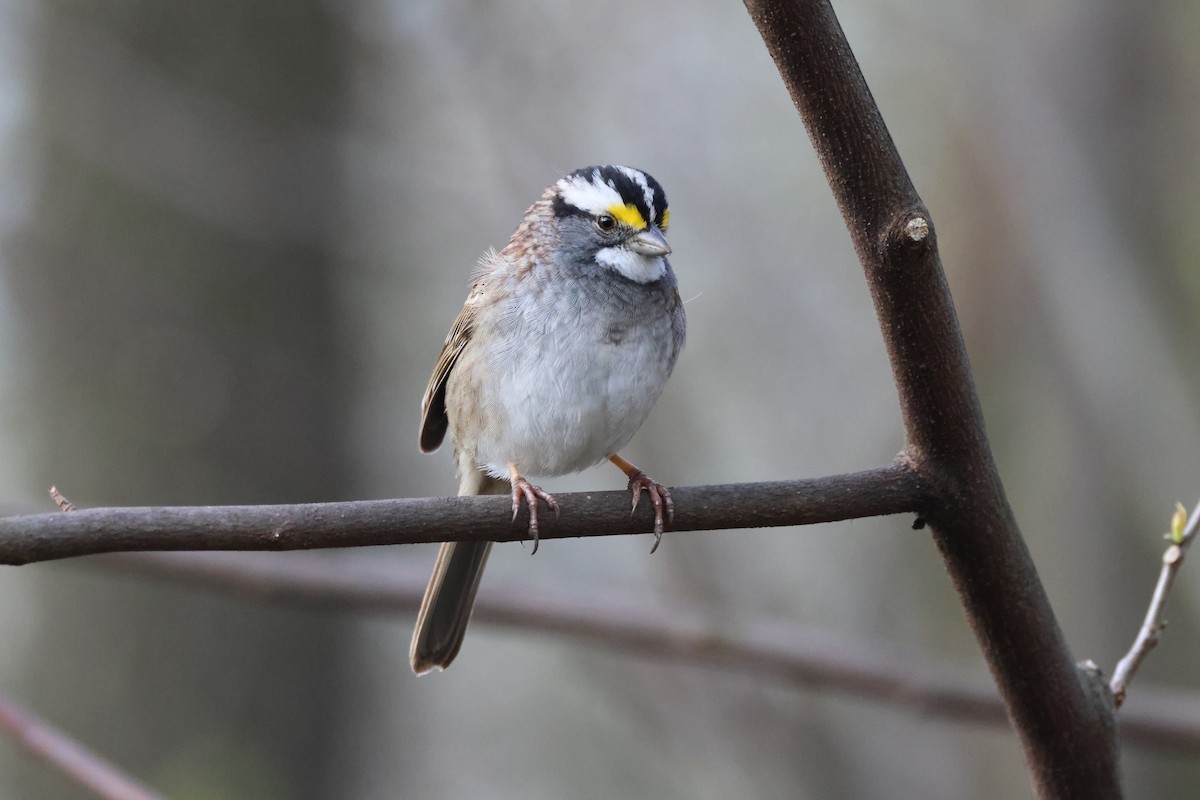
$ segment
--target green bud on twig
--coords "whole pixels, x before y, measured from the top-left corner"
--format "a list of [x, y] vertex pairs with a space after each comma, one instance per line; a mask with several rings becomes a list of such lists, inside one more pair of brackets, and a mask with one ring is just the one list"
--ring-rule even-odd
[[1175, 510], [1171, 518], [1169, 537], [1174, 544], [1182, 544], [1187, 521], [1187, 513], [1186, 508], [1178, 501], [1175, 505]]

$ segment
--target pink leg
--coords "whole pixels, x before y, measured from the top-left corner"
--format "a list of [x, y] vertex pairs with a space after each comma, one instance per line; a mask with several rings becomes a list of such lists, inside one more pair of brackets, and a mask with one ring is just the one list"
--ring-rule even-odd
[[554, 513], [557, 519], [559, 512], [559, 506], [553, 495], [532, 484], [528, 480], [521, 476], [514, 465], [510, 464], [508, 468], [512, 487], [512, 512], [514, 521], [519, 512], [522, 496], [529, 508], [530, 518], [528, 529], [530, 537], [533, 541], [533, 547], [531, 555], [537, 552], [539, 542], [538, 529], [538, 506], [537, 501], [540, 497]]
[[645, 490], [653, 503], [655, 511], [655, 522], [654, 526], [655, 542], [651, 550], [651, 554], [658, 549], [664, 530], [664, 508], [667, 522], [672, 521], [674, 508], [669, 491], [661, 484], [654, 481], [640, 469], [615, 453], [608, 459], [629, 477], [628, 489], [633, 493], [631, 514], [636, 510], [642, 491]]

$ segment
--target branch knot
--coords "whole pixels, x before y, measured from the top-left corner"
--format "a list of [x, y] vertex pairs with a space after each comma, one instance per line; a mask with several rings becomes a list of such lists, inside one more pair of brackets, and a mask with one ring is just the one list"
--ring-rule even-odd
[[893, 257], [900, 256], [905, 262], [913, 254], [920, 254], [931, 250], [934, 244], [934, 232], [929, 213], [922, 207], [918, 206], [906, 209], [897, 214], [887, 228], [884, 237], [885, 248]]

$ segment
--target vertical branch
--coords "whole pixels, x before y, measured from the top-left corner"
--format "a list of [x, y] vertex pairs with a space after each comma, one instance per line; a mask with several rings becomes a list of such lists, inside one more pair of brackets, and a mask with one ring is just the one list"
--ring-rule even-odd
[[934, 487], [924, 513], [1021, 740], [1039, 794], [1044, 798], [1120, 797], [1118, 756], [1111, 694], [1097, 691], [1094, 675], [1076, 668], [1006, 500], [991, 454], [965, 348], [927, 213], [902, 163], [828, 0], [746, 0], [747, 6], [802, 117], [848, 227], [866, 275], [890, 357], [909, 442], [907, 455]]

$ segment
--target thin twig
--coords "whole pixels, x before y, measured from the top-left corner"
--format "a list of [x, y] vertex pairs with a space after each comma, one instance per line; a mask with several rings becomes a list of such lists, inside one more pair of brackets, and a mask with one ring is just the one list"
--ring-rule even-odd
[[1176, 538], [1168, 547], [1162, 557], [1162, 568], [1143, 623], [1129, 651], [1117, 664], [1110, 685], [1116, 706], [1120, 708], [1125, 700], [1129, 685], [1141, 664], [1158, 643], [1162, 631], [1166, 625], [1163, 615], [1168, 594], [1200, 525], [1200, 503], [1198, 503], [1181, 532], [1173, 532]]
[[[520, 541], [527, 535], [526, 510], [513, 522], [507, 497], [475, 496], [293, 505], [128, 508], [94, 508], [0, 519], [0, 564], [15, 565], [106, 552], [204, 550], [288, 550], [450, 541]], [[903, 460], [873, 470], [805, 480], [672, 488], [676, 509], [668, 534], [691, 531], [797, 525], [920, 511], [926, 494], [923, 479]], [[645, 503], [631, 518], [628, 491], [557, 494], [562, 516], [541, 520], [540, 539], [652, 532], [654, 511]]]
[[76, 510], [76, 506], [61, 493], [56, 486], [51, 486], [48, 491], [51, 497], [58, 506], [61, 511], [68, 512]]
[[9, 734], [15, 741], [77, 783], [105, 800], [158, 800], [161, 796], [152, 791], [79, 743], [4, 696], [0, 696], [0, 729]]
[[[976, 724], [1003, 725], [1007, 722], [1002, 702], [992, 687], [890, 647], [849, 637], [834, 636], [793, 625], [763, 622], [738, 626], [736, 632], [718, 631], [704, 615], [650, 603], [631, 606], [629, 600], [532, 589], [526, 584], [513, 588], [489, 584], [479, 592], [473, 620], [522, 632], [543, 632], [569, 636], [612, 650], [620, 650], [651, 659], [725, 669], [798, 686], [863, 698], [928, 716]], [[223, 553], [132, 553], [104, 556], [88, 562], [257, 600], [303, 605], [319, 609], [405, 615], [417, 609], [427, 581], [426, 571], [391, 567], [384, 573], [376, 561], [338, 560]], [[1130, 743], [1194, 753], [1200, 750], [1200, 693], [1144, 687], [1131, 707], [1122, 711], [1121, 734]]]

